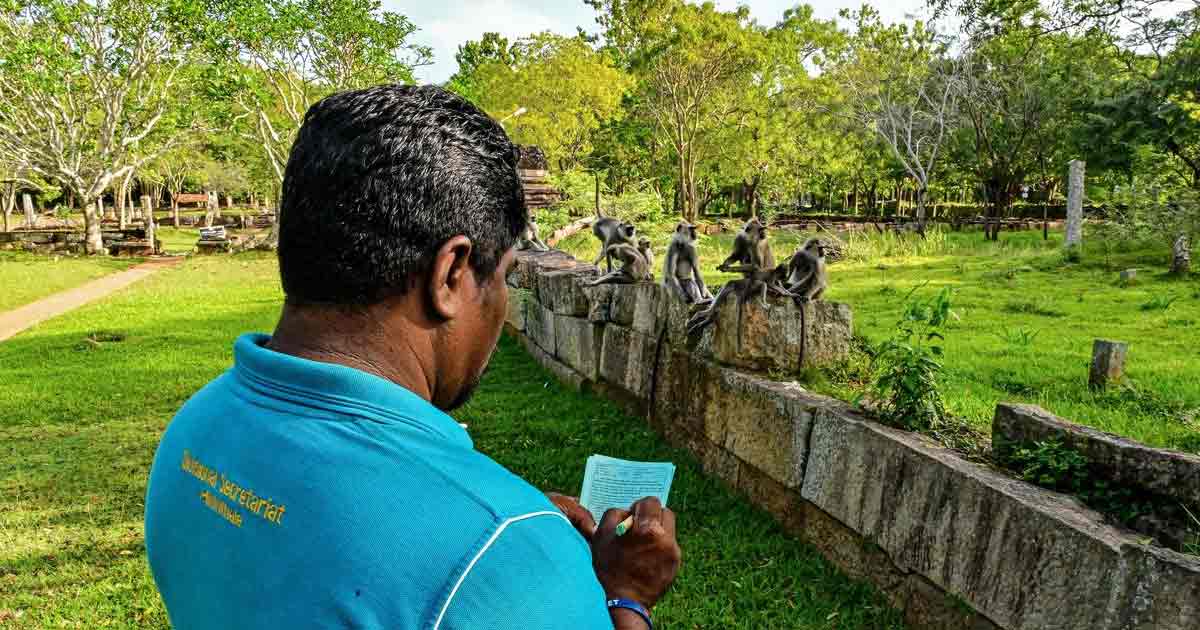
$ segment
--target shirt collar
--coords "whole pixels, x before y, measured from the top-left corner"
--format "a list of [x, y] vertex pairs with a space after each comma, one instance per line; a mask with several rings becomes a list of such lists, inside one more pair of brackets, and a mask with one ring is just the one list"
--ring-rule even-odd
[[240, 336], [234, 343], [234, 372], [243, 383], [256, 390], [274, 397], [342, 412], [352, 409], [358, 414], [386, 422], [401, 422], [437, 435], [468, 448], [473, 448], [473, 443], [466, 430], [451, 417], [408, 389], [373, 374], [346, 366], [306, 359], [274, 351], [263, 346], [271, 339], [269, 335], [252, 333]]

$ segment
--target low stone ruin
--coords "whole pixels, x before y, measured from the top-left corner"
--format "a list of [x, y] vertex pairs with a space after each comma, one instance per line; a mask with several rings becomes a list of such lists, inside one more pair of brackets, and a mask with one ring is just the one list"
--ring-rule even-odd
[[[850, 576], [874, 583], [914, 628], [1111, 630], [1196, 628], [1200, 613], [1200, 558], [1146, 543], [1144, 536], [1113, 525], [1073, 497], [1036, 487], [993, 467], [970, 462], [924, 436], [877, 424], [844, 402], [809, 392], [795, 382], [779, 382], [795, 365], [796, 307], [776, 300], [767, 312], [759, 304], [746, 304], [742, 347], [735, 346], [732, 308], [722, 311], [718, 323], [692, 339], [683, 334], [687, 307], [657, 285], [584, 287], [597, 270], [560, 252], [520, 252], [511, 275], [508, 326], [534, 358], [567, 384], [611, 398], [641, 417], [670, 442], [690, 450], [706, 471], [743, 493]], [[848, 352], [852, 319], [848, 308], [832, 302], [811, 305], [809, 349], [816, 365], [834, 363]]]

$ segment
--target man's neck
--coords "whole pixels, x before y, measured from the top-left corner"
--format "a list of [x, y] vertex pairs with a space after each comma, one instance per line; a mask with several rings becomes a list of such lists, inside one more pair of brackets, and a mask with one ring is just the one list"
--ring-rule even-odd
[[349, 316], [344, 312], [320, 308], [286, 305], [267, 348], [271, 350], [310, 360], [341, 365], [370, 373], [402, 386], [430, 402], [434, 386], [434, 374], [420, 363], [419, 356], [428, 356], [428, 352], [417, 352], [416, 344], [428, 343], [428, 337], [416, 326], [411, 327], [414, 334], [390, 335], [381, 340], [383, 327], [369, 309]]

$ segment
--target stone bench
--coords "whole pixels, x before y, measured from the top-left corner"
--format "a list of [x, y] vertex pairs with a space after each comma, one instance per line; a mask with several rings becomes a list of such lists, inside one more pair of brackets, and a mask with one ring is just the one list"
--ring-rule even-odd
[[132, 240], [114, 241], [106, 245], [111, 256], [147, 257], [155, 255], [161, 245], [161, 242], [152, 243], [148, 240]]

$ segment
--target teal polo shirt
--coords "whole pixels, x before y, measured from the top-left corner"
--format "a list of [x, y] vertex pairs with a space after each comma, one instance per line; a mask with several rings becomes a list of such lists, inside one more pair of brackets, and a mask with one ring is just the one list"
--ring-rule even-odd
[[146, 494], [145, 533], [149, 564], [174, 627], [180, 630], [227, 630], [244, 628], [531, 629], [613, 629], [585, 541], [542, 493], [476, 450], [465, 428], [421, 398], [389, 381], [349, 367], [306, 360], [265, 349], [266, 335], [244, 335], [234, 343], [235, 366], [202, 389], [185, 404], [166, 429], [154, 459]]

